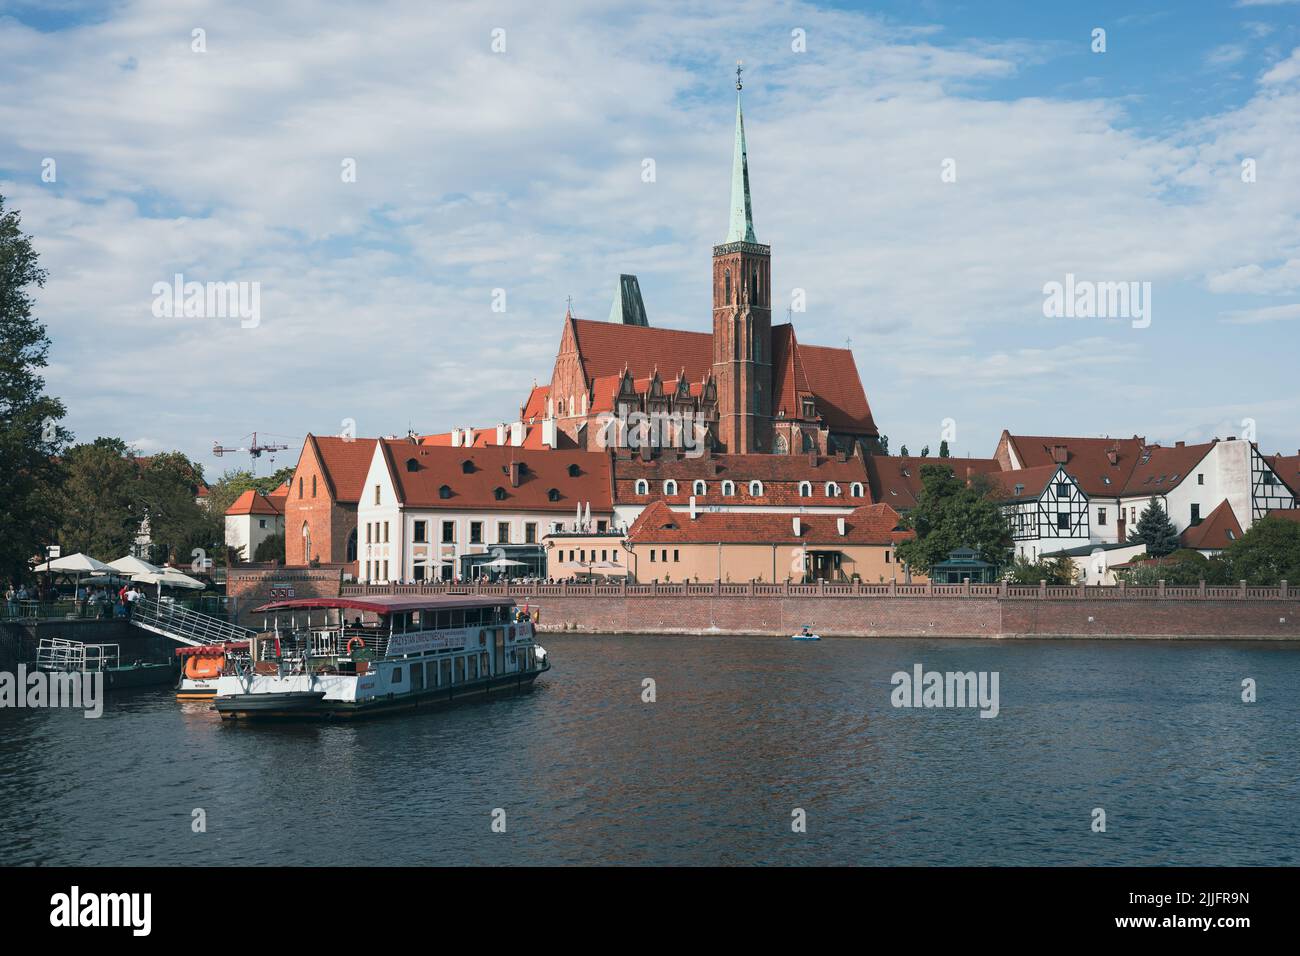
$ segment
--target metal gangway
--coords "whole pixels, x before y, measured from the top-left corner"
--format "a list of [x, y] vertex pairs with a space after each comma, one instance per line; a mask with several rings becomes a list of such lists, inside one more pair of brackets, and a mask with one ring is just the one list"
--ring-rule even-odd
[[131, 604], [130, 624], [189, 646], [202, 646], [249, 640], [255, 635], [256, 631], [168, 602], [160, 602], [151, 598], [141, 597]]

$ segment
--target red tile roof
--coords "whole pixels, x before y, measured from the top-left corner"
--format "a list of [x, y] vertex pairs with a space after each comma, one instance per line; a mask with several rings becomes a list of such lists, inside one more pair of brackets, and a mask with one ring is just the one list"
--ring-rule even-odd
[[1271, 456], [1266, 456], [1266, 459], [1281, 479], [1295, 495], [1300, 495], [1300, 453], [1294, 456], [1285, 456], [1278, 454]]
[[[546, 450], [550, 447], [543, 443], [543, 433], [541, 424], [524, 424], [525, 431], [522, 445], [514, 446], [534, 450]], [[497, 447], [497, 432], [494, 426], [489, 428], [471, 429], [473, 436], [473, 448]], [[452, 445], [451, 432], [446, 432], [420, 436], [420, 444], [433, 447], [464, 447]], [[557, 440], [562, 448], [567, 444], [572, 447], [571, 439], [557, 428]], [[501, 447], [510, 447], [510, 434], [507, 426], [506, 444]]]
[[[414, 444], [403, 440], [383, 440], [382, 447], [401, 502], [408, 507], [443, 509], [523, 510], [574, 513], [579, 502], [589, 503], [593, 513], [608, 513], [612, 507], [609, 457], [605, 453], [561, 450], [536, 450], [506, 446], [458, 448]], [[512, 486], [509, 473], [511, 461], [521, 463], [518, 487]], [[442, 498], [439, 492], [444, 485], [450, 489], [450, 497]], [[550, 500], [550, 489], [558, 491], [557, 501]], [[467, 473], [462, 464], [469, 461], [473, 469]], [[503, 498], [496, 498], [497, 488], [502, 489]]]
[[1225, 499], [1199, 523], [1184, 530], [1180, 536], [1180, 543], [1185, 548], [1200, 550], [1221, 550], [1228, 547], [1232, 542], [1241, 538], [1243, 533], [1241, 526], [1229, 502]]
[[873, 499], [899, 509], [908, 509], [915, 507], [921, 491], [921, 467], [927, 465], [947, 465], [955, 479], [965, 481], [968, 476], [999, 473], [1001, 469], [997, 459], [967, 458], [950, 458], [903, 456], [876, 456], [867, 457], [867, 467], [871, 478]]
[[1056, 475], [1060, 467], [1057, 463], [1016, 470], [991, 472], [988, 476], [996, 492], [1006, 501], [1035, 500], [1041, 497], [1048, 485]]
[[[707, 482], [706, 495], [697, 497], [698, 505], [729, 504], [757, 506], [800, 505], [854, 506], [872, 502], [869, 479], [862, 457], [849, 456], [843, 462], [834, 456], [818, 456], [814, 467], [806, 455], [751, 454], [747, 455], [714, 454], [707, 457], [654, 458], [645, 462], [638, 457], [614, 459], [615, 500], [619, 503], [646, 503], [660, 498], [678, 506], [688, 504], [695, 479]], [[670, 479], [677, 481], [678, 493], [672, 496], [663, 494], [663, 482]], [[722, 496], [722, 483], [726, 479], [735, 483], [735, 496]], [[798, 494], [799, 483], [806, 480], [811, 484], [812, 495], [806, 498]], [[763, 495], [750, 496], [749, 485], [752, 480], [761, 481]], [[835, 482], [839, 488], [839, 496], [826, 496], [826, 482]], [[645, 494], [636, 494], [636, 481], [647, 480], [648, 488]], [[850, 494], [854, 483], [862, 485], [862, 496], [854, 499]]]
[[786, 323], [772, 328], [772, 393], [774, 397], [774, 414], [789, 419], [802, 418], [802, 398], [814, 397], [800, 360], [793, 325]]
[[267, 495], [261, 494], [252, 489], [247, 489], [239, 495], [225, 513], [228, 516], [257, 515], [283, 515], [285, 495]]
[[1300, 523], [1300, 508], [1294, 509], [1284, 509], [1270, 510], [1267, 514], [1268, 517]]
[[821, 415], [825, 425], [832, 430], [875, 435], [877, 431], [851, 350], [798, 344], [796, 351], [808, 383], [816, 397], [816, 410]]
[[539, 420], [545, 417], [547, 402], [550, 391], [550, 385], [534, 385], [526, 402], [522, 415], [523, 421]]
[[599, 321], [574, 319], [572, 322], [588, 383], [605, 376], [619, 376], [626, 365], [635, 379], [648, 378], [657, 367], [662, 376], [676, 378], [679, 371], [684, 370], [689, 381], [700, 381], [712, 371], [713, 355], [712, 334], [662, 328], [625, 325]]
[[359, 438], [348, 440], [335, 436], [317, 436], [308, 434], [306, 442], [314, 448], [333, 500], [339, 503], [354, 504], [359, 501], [377, 440], [369, 438]]
[[[1088, 496], [1117, 497], [1121, 495], [1136, 465], [1145, 441], [1137, 436], [1128, 439], [1063, 437], [1057, 436], [1013, 436], [1006, 433], [1005, 438], [1012, 447], [1021, 465], [1026, 468], [1056, 463], [1056, 448], [1062, 448], [1067, 469]], [[1109, 458], [1112, 451], [1115, 458], [1114, 464]]]
[[[914, 532], [899, 529], [900, 516], [887, 505], [864, 505], [841, 517], [845, 524], [845, 535], [838, 534], [837, 516], [821, 514], [788, 514], [761, 512], [699, 512], [693, 521], [689, 515], [671, 510], [664, 501], [655, 501], [643, 511], [628, 531], [629, 543], [734, 543], [832, 545], [859, 544], [892, 545], [912, 537]], [[800, 532], [795, 534], [794, 519], [799, 520]]]

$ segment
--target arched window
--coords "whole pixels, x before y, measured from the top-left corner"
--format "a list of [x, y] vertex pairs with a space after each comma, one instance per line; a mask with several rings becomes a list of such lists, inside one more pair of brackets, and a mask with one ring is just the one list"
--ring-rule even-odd
[[670, 479], [663, 482], [663, 494], [672, 496], [677, 494], [677, 484], [674, 480]]
[[419, 471], [419, 466], [418, 461], [414, 458], [408, 458], [406, 461], [406, 471], [411, 473]]
[[559, 490], [555, 488], [548, 489], [548, 501], [555, 502], [561, 499]]
[[308, 523], [304, 521], [301, 529], [303, 545], [303, 564], [310, 563], [312, 555], [311, 534]]
[[760, 480], [752, 480], [749, 484], [749, 494], [754, 497], [761, 497], [763, 494], [763, 486]]
[[578, 464], [574, 463], [568, 466], [568, 473], [570, 477], [578, 477], [580, 473], [580, 468]]
[[811, 483], [807, 481], [801, 481], [799, 485], [799, 497], [811, 497], [812, 491]]
[[788, 442], [784, 434], [778, 433], [774, 439], [773, 451], [777, 454], [787, 454], [789, 450]]
[[724, 273], [725, 289], [724, 302], [730, 303], [732, 297], [730, 269], [725, 269]]
[[317, 497], [317, 477], [314, 473], [312, 477], [311, 497]]
[[825, 484], [825, 495], [828, 497], [835, 497], [839, 496], [840, 490], [838, 484], [832, 481]]
[[451, 496], [451, 488], [447, 485], [440, 485], [439, 492], [439, 499], [449, 499]]
[[504, 487], [499, 486], [494, 489], [494, 496], [495, 500], [500, 501], [505, 500], [507, 494]]
[[357, 560], [358, 550], [358, 532], [357, 528], [353, 528], [348, 538], [346, 548], [346, 561], [353, 561]]
[[638, 479], [635, 484], [635, 494], [640, 495], [644, 495], [648, 494], [648, 481], [645, 479]]
[[693, 483], [693, 494], [697, 496], [703, 496], [707, 494], [707, 485], [705, 481], [701, 480], [695, 480]]
[[733, 482], [729, 480], [722, 481], [721, 495], [729, 497], [735, 495], [735, 486]]
[[474, 461], [467, 459], [462, 462], [462, 472], [469, 475], [475, 471]]
[[751, 303], [756, 305], [759, 301], [759, 281], [757, 271], [755, 271], [752, 276], [752, 280]]
[[855, 498], [859, 498], [863, 497], [863, 485], [858, 482], [852, 482], [850, 489], [850, 495]]

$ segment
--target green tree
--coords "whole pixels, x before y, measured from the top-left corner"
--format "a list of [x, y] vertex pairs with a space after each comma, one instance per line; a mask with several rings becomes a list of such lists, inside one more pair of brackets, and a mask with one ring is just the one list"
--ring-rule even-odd
[[254, 562], [270, 562], [274, 561], [283, 562], [285, 558], [285, 535], [281, 532], [266, 538], [258, 546], [253, 557]]
[[66, 411], [61, 401], [45, 394], [45, 383], [40, 370], [48, 365], [49, 340], [41, 323], [33, 316], [33, 289], [43, 287], [47, 273], [38, 266], [38, 256], [29, 237], [22, 232], [18, 211], [6, 211], [4, 197], [0, 195], [0, 579], [13, 580], [27, 573], [32, 558], [42, 555], [47, 544], [54, 544], [58, 521], [59, 482], [62, 476], [56, 458], [73, 435], [59, 424]]
[[900, 447], [900, 456], [907, 457], [909, 454], [906, 444]]
[[150, 559], [157, 563], [189, 563], [194, 548], [210, 549], [214, 529], [209, 509], [197, 502], [198, 487], [203, 480], [201, 467], [179, 452], [155, 454], [141, 465], [139, 479], [134, 488], [138, 512], [147, 520], [151, 542]]
[[950, 457], [950, 449], [947, 440], [941, 440], [939, 451], [939, 458], [946, 458]]
[[923, 458], [928, 457], [930, 449], [927, 443], [922, 449], [920, 455]]
[[100, 437], [93, 442], [70, 447], [61, 462], [64, 475], [61, 492], [62, 505], [58, 537], [65, 553], [84, 552], [104, 561], [110, 561], [129, 553], [134, 545], [142, 517], [135, 494], [138, 471], [133, 454], [120, 439]]
[[1009, 560], [1010, 537], [1006, 522], [986, 476], [977, 476], [969, 483], [953, 479], [947, 465], [923, 465], [920, 470], [922, 487], [917, 504], [909, 513], [903, 524], [916, 532], [917, 537], [898, 546], [897, 557], [926, 575], [935, 564], [946, 559], [950, 551], [965, 546], [977, 551], [984, 560], [1001, 566]]
[[1179, 538], [1176, 530], [1157, 498], [1153, 496], [1140, 516], [1135, 531], [1130, 540], [1134, 542], [1145, 542], [1148, 554], [1158, 557], [1170, 554], [1179, 548]]
[[1273, 516], [1268, 516], [1252, 524], [1251, 528], [1225, 551], [1224, 560], [1228, 567], [1230, 580], [1244, 580], [1256, 586], [1276, 586], [1282, 580], [1287, 580], [1289, 584], [1300, 585], [1300, 523]]
[[1077, 569], [1073, 561], [1067, 556], [1063, 555], [1049, 561], [1044, 559], [1032, 560], [1023, 556], [1017, 556], [1005, 573], [1005, 578], [1009, 583], [1029, 585], [1036, 585], [1043, 581], [1050, 585], [1073, 585], [1076, 581]]

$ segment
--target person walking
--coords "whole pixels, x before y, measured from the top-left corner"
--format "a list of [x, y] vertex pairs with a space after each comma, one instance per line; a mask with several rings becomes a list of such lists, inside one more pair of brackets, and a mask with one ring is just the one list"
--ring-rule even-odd
[[125, 608], [125, 617], [128, 623], [132, 620], [133, 608], [134, 603], [139, 600], [142, 596], [136, 589], [133, 583], [124, 594]]

